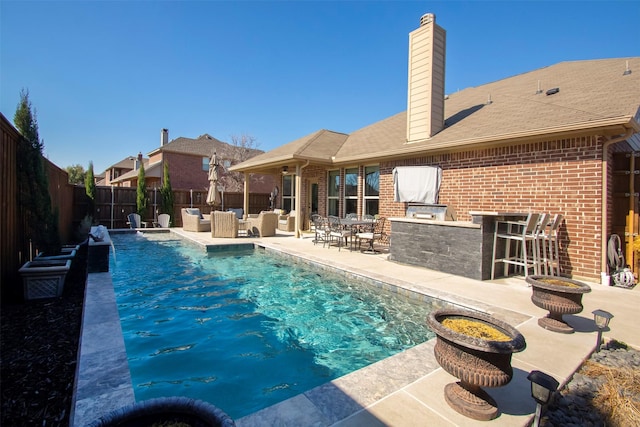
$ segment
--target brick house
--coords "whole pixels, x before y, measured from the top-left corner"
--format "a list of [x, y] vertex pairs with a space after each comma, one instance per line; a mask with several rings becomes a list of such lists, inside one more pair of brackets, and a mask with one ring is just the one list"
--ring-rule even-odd
[[[112, 165], [111, 165], [100, 174], [96, 175], [96, 185], [101, 186], [108, 186], [112, 185], [121, 186], [130, 186], [130, 181], [116, 182], [117, 179], [130, 172], [137, 169], [137, 165], [140, 160], [137, 156], [130, 156]], [[148, 162], [148, 158], [144, 158], [142, 160], [145, 165], [145, 169]]]
[[[108, 169], [105, 173], [110, 179], [105, 180], [106, 185], [112, 184], [117, 186], [136, 187], [139, 165], [143, 163], [145, 171], [145, 182], [148, 187], [161, 186], [165, 161], [169, 166], [169, 172], [172, 188], [176, 190], [187, 190], [192, 189], [207, 190], [209, 186], [208, 175], [210, 157], [216, 151], [224, 171], [219, 184], [228, 192], [238, 192], [243, 190], [242, 175], [235, 173], [229, 173], [227, 168], [243, 159], [247, 159], [263, 151], [239, 147], [223, 142], [207, 134], [202, 135], [195, 139], [182, 137], [169, 141], [168, 130], [162, 128], [159, 147], [148, 153], [148, 158], [144, 158], [141, 153], [136, 157], [130, 157]], [[257, 193], [270, 193], [275, 185], [272, 175], [255, 174], [250, 176], [251, 190]], [[118, 165], [131, 166], [127, 171]]]
[[[560, 231], [562, 272], [567, 276], [599, 281], [601, 272], [607, 270], [607, 241], [611, 233], [635, 235], [638, 231], [637, 169], [634, 159], [640, 149], [640, 57], [564, 62], [447, 95], [444, 90], [446, 32], [435, 23], [435, 16], [428, 14], [422, 17], [419, 28], [409, 34], [408, 110], [348, 134], [321, 130], [257, 156], [231, 168], [246, 173], [270, 173], [281, 177], [281, 204], [296, 208], [298, 233], [311, 213], [343, 216], [349, 212], [404, 218], [409, 204], [394, 201], [393, 169], [399, 166], [438, 166], [443, 170], [438, 202], [454, 208], [458, 221], [471, 221], [470, 211], [547, 212], [563, 214], [565, 219]], [[638, 264], [628, 236], [624, 243], [628, 262], [636, 273]]]

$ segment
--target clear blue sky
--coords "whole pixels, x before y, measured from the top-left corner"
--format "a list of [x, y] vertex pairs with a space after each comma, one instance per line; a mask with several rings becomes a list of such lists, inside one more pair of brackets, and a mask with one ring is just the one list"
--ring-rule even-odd
[[61, 168], [79, 163], [86, 169], [92, 160], [96, 174], [127, 156], [149, 152], [159, 146], [161, 128], [169, 128], [170, 140], [180, 136], [193, 138], [206, 133], [226, 142], [241, 134], [251, 135], [265, 152], [322, 128], [349, 133], [406, 109], [408, 34], [418, 27], [423, 13], [436, 13], [436, 22], [447, 31], [446, 92], [450, 93], [564, 61], [632, 56], [640, 56], [640, 2], [636, 1], [248, 1], [1, 1], [0, 6], [0, 111], [12, 122], [22, 88], [28, 89], [37, 116], [46, 156]]

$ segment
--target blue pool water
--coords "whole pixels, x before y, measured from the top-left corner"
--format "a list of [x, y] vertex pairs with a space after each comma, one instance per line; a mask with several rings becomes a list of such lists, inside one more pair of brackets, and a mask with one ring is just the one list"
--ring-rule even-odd
[[111, 257], [111, 270], [136, 398], [140, 400], [163, 396], [187, 396], [211, 402], [236, 419], [281, 401], [430, 339], [435, 335], [426, 328], [425, 319], [432, 305], [390, 293], [358, 281], [257, 249], [212, 254], [169, 233], [139, 235], [113, 235], [116, 257]]

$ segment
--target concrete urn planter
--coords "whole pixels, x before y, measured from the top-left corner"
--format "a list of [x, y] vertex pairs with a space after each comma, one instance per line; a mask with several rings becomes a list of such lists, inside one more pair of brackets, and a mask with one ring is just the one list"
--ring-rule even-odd
[[25, 300], [58, 297], [62, 295], [66, 276], [70, 269], [72, 260], [68, 257], [61, 259], [37, 258], [24, 264], [19, 270], [19, 272], [23, 280], [23, 290]]
[[564, 277], [552, 276], [528, 276], [526, 280], [531, 286], [533, 293], [530, 300], [537, 306], [550, 312], [546, 317], [538, 318], [538, 325], [543, 328], [555, 332], [566, 334], [574, 333], [574, 329], [562, 319], [562, 315], [580, 313], [582, 310], [582, 295], [591, 292], [591, 287], [581, 282]]
[[553, 276], [534, 275], [526, 277], [526, 282], [530, 284], [532, 288], [532, 295], [531, 299], [534, 304], [539, 307], [550, 312], [547, 316], [538, 320], [539, 326], [551, 331], [562, 333], [573, 333], [574, 329], [563, 320], [562, 316], [565, 314], [574, 314], [579, 313], [583, 310], [582, 299], [582, 295], [591, 291], [589, 286], [581, 282], [563, 277]]
[[151, 426], [175, 426], [210, 427], [234, 427], [235, 423], [225, 412], [213, 405], [203, 401], [184, 397], [162, 397], [139, 402], [112, 412], [92, 423], [89, 427], [128, 427]]
[[[462, 309], [444, 309], [431, 312], [427, 319], [428, 326], [438, 335], [434, 351], [436, 359], [443, 369], [461, 381], [446, 385], [444, 391], [445, 400], [456, 411], [470, 418], [485, 421], [496, 418], [499, 413], [496, 401], [480, 387], [500, 387], [509, 383], [513, 376], [511, 361], [512, 353], [523, 351], [526, 346], [525, 338], [513, 327], [487, 314]], [[462, 320], [467, 326], [463, 329], [454, 328], [448, 321], [458, 322]], [[487, 330], [492, 335], [486, 335]]]

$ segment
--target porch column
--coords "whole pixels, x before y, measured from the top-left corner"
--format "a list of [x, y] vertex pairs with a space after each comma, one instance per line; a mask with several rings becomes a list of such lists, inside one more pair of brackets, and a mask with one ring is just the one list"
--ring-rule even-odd
[[301, 219], [302, 206], [301, 193], [302, 180], [301, 177], [301, 169], [300, 164], [296, 165], [295, 186], [295, 234], [296, 239], [301, 237], [300, 229], [302, 224]]
[[246, 219], [248, 217], [249, 201], [249, 184], [250, 178], [249, 173], [245, 172], [244, 173], [244, 190], [243, 211], [244, 209], [243, 219]]

